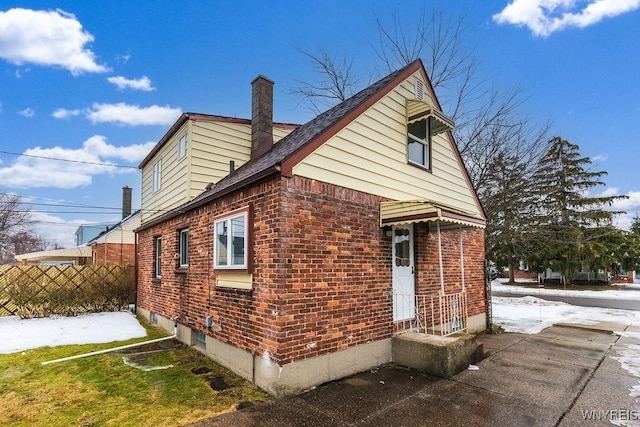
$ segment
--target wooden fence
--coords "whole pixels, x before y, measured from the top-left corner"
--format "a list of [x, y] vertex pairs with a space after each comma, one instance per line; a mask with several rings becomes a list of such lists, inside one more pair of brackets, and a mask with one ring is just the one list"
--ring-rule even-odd
[[30, 265], [20, 266], [0, 266], [0, 316], [17, 315], [22, 318], [43, 317], [54, 315], [73, 316], [84, 313], [121, 310], [127, 308], [135, 290], [135, 274], [133, 266], [84, 266], [80, 265], [70, 266], [59, 265], [51, 266]]

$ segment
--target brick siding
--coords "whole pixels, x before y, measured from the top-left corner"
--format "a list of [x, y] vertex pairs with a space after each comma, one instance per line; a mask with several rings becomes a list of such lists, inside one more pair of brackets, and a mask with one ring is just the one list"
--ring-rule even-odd
[[[180, 317], [180, 323], [214, 336], [221, 341], [272, 360], [280, 365], [329, 353], [368, 342], [390, 337], [392, 333], [392, 314], [391, 239], [379, 225], [380, 197], [300, 177], [278, 177], [245, 189], [139, 233], [138, 306], [169, 318]], [[251, 207], [253, 218], [253, 291], [216, 288], [216, 274], [213, 268], [213, 223], [216, 216], [247, 206]], [[483, 276], [484, 243], [482, 230], [463, 230], [466, 287], [469, 292], [469, 315], [484, 313], [484, 293]], [[422, 223], [416, 225], [417, 292], [439, 290], [438, 256], [435, 232]], [[460, 286], [459, 231], [443, 232], [444, 267], [447, 290], [457, 292]], [[187, 227], [190, 235], [189, 268], [179, 273], [174, 255], [177, 251], [179, 230]], [[162, 235], [162, 280], [153, 280], [154, 239]], [[213, 316], [215, 325], [222, 321], [222, 330], [218, 332], [205, 331], [204, 322], [206, 315]]]
[[135, 265], [135, 244], [120, 244], [110, 243], [108, 244], [102, 243], [100, 244], [96, 244], [92, 246], [92, 257], [95, 265]]

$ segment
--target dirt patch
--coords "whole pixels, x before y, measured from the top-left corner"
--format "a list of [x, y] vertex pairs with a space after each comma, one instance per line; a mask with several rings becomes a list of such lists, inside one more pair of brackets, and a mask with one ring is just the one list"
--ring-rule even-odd
[[199, 368], [195, 368], [191, 369], [191, 372], [196, 375], [201, 375], [209, 373], [212, 371], [210, 368], [204, 367], [197, 367]]

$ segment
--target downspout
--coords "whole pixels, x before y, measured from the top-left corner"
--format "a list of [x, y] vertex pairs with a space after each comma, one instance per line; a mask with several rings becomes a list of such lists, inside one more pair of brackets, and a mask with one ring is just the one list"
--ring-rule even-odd
[[439, 266], [440, 282], [441, 290], [441, 296], [445, 295], [444, 281], [443, 268], [442, 254], [441, 239], [440, 220], [436, 221], [438, 238], [438, 244]]
[[61, 362], [83, 358], [101, 354], [104, 354], [125, 349], [132, 348], [143, 345], [148, 344], [165, 341], [176, 338], [177, 336], [178, 316], [174, 320], [174, 335], [146, 341], [117, 347], [109, 349], [100, 350], [78, 355], [47, 361], [42, 362], [41, 365], [46, 365]]
[[461, 276], [462, 292], [466, 292], [465, 281], [464, 259], [463, 244], [463, 232], [461, 224], [459, 228], [460, 238], [460, 260]]

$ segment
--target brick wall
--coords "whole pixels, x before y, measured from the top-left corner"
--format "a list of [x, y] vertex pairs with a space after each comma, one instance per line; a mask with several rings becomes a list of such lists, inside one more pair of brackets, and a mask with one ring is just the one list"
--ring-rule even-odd
[[[485, 313], [484, 266], [484, 230], [476, 228], [462, 229], [462, 241], [464, 265], [465, 288], [467, 292], [469, 316]], [[434, 223], [419, 223], [414, 225], [416, 277], [416, 294], [438, 294], [440, 290], [440, 276], [438, 246], [438, 234]], [[445, 293], [456, 293], [462, 291], [462, 270], [460, 260], [460, 229], [441, 231], [440, 239], [442, 248], [442, 258]]]
[[[290, 362], [314, 357], [392, 336], [392, 316], [391, 239], [379, 225], [380, 197], [300, 177], [278, 177], [229, 196], [139, 233], [138, 306], [169, 318], [180, 317], [180, 323], [212, 335], [217, 339], [247, 351], [253, 351], [282, 365]], [[216, 274], [213, 269], [213, 224], [215, 216], [251, 205], [253, 220], [253, 291], [216, 288]], [[484, 312], [483, 287], [483, 258], [484, 245], [482, 230], [464, 231], [466, 286], [470, 293], [470, 315]], [[428, 284], [429, 289], [439, 289], [436, 239], [424, 223], [416, 227], [418, 282]], [[457, 231], [444, 233], [445, 264], [448, 291], [460, 287], [459, 250], [459, 235]], [[186, 272], [176, 272], [176, 262], [173, 255], [177, 252], [179, 230], [188, 227], [190, 236], [190, 265]], [[153, 237], [162, 235], [162, 280], [153, 280]], [[204, 331], [204, 318], [211, 314], [216, 324], [222, 321], [222, 330], [218, 332]]]
[[135, 265], [135, 244], [116, 244], [112, 243], [108, 244], [103, 243], [92, 245], [92, 258], [94, 261], [95, 265]]

